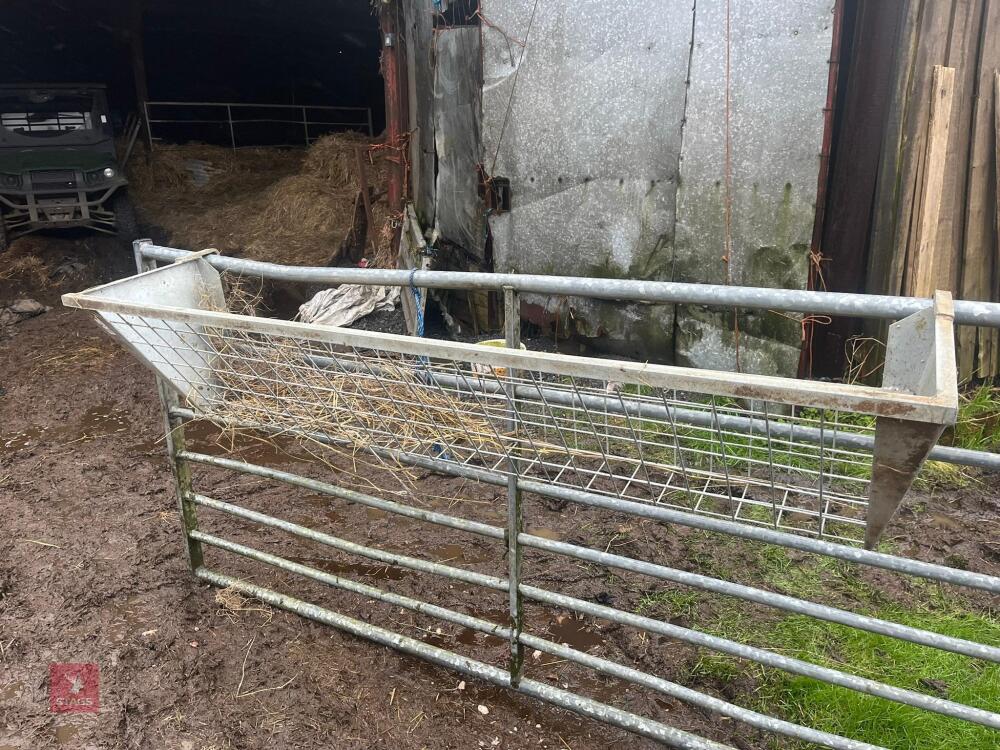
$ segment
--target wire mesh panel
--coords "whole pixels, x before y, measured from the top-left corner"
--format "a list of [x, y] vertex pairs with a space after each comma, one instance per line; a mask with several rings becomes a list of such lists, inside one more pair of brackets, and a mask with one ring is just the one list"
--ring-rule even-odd
[[[953, 408], [945, 398], [912, 395], [884, 389], [818, 383], [513, 350], [315, 326], [227, 313], [219, 276], [207, 262], [196, 259], [71, 298], [94, 307], [149, 365], [171, 382], [198, 414], [223, 424], [262, 429], [372, 451], [401, 460], [415, 456], [445, 465], [472, 467], [635, 502], [649, 503], [814, 536], [854, 542], [864, 538], [878, 416], [944, 422]], [[163, 307], [163, 299], [182, 306]]]
[[180, 360], [186, 362], [188, 393], [199, 394], [189, 404], [211, 420], [303, 436], [321, 435], [360, 449], [378, 448], [528, 477], [563, 486], [817, 535], [857, 541], [863, 529], [872, 454], [836, 445], [838, 433], [849, 419], [854, 432], [873, 433], [874, 419], [765, 401], [750, 402], [629, 382], [599, 380], [509, 368], [276, 336], [248, 330], [206, 327], [200, 331], [145, 317], [129, 321], [130, 328], [160, 357], [151, 362], [164, 367]]

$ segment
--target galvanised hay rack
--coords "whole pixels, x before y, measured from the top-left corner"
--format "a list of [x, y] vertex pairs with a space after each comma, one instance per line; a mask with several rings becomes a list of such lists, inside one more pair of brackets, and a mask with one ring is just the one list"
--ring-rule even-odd
[[[934, 446], [957, 412], [953, 324], [1000, 325], [1000, 305], [951, 301], [947, 293], [925, 300], [691, 285], [507, 275], [285, 267], [164, 248], [140, 240], [135, 249], [142, 274], [64, 298], [65, 305], [96, 311], [102, 324], [157, 374], [167, 417], [167, 449], [174, 469], [189, 561], [196, 577], [408, 653], [680, 748], [719, 748], [723, 745], [527, 677], [523, 649], [535, 649], [777, 734], [831, 748], [858, 749], [874, 746], [781, 720], [532, 633], [523, 611], [527, 601], [628, 626], [838, 686], [1000, 730], [1000, 713], [888, 684], [523, 582], [522, 551], [540, 550], [999, 664], [1000, 648], [932, 632], [753, 587], [525, 532], [523, 493], [775, 545], [948, 584], [1000, 593], [1000, 578], [872, 551], [926, 457], [991, 467], [990, 457]], [[879, 389], [525, 351], [518, 346], [520, 292], [760, 308], [898, 319], [890, 328], [883, 383]], [[507, 349], [297, 323], [229, 312], [219, 272], [309, 282], [490, 289], [504, 293]], [[402, 472], [407, 465], [507, 488], [506, 525], [501, 527], [359, 492], [290, 472], [187, 449], [184, 427], [194, 419], [369, 453]], [[245, 474], [495, 541], [507, 551], [506, 579], [369, 546], [197, 492], [190, 475], [196, 465]], [[498, 623], [353, 580], [200, 530], [198, 512], [213, 511], [359, 557], [507, 594], [510, 616]], [[504, 639], [510, 643], [510, 669], [493, 666], [206, 567], [206, 546], [327, 585]]]

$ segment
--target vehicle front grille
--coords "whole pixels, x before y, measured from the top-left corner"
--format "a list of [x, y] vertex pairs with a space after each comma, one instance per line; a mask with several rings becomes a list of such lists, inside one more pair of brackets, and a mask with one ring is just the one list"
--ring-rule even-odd
[[71, 170], [49, 170], [45, 171], [37, 171], [31, 173], [32, 185], [35, 191], [46, 191], [75, 190], [77, 186], [76, 173]]

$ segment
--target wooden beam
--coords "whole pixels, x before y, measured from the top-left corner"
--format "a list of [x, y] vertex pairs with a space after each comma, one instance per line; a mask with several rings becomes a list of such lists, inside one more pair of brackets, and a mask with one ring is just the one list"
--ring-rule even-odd
[[978, 72], [979, 46], [984, 0], [955, 0], [951, 33], [947, 57], [942, 63], [956, 70], [955, 91], [941, 209], [937, 239], [936, 267], [937, 271], [936, 289], [959, 290], [960, 279], [965, 233], [965, 209], [967, 201], [969, 155], [975, 91]]
[[[994, 71], [994, 106], [995, 124], [994, 129], [996, 150], [995, 148], [996, 208], [996, 213], [995, 218], [997, 231], [998, 245], [1000, 244], [1000, 71]], [[1000, 254], [1000, 245], [997, 249]]]
[[888, 283], [881, 293], [896, 295], [905, 293], [905, 278], [916, 246], [917, 220], [921, 210], [922, 195], [920, 188], [924, 182], [927, 130], [933, 90], [933, 72], [935, 65], [945, 59], [952, 19], [952, 4], [937, 0], [923, 0], [919, 29], [912, 66], [910, 85], [905, 106], [902, 159], [900, 173], [900, 192], [894, 205], [897, 209], [893, 229], [894, 244], [889, 247], [890, 256]]
[[402, 222], [407, 175], [406, 162], [407, 135], [409, 126], [408, 103], [408, 88], [406, 68], [406, 52], [404, 48], [405, 30], [402, 20], [403, 11], [400, 0], [390, 0], [381, 4], [380, 23], [383, 44], [381, 64], [385, 87], [387, 146], [389, 150], [389, 163], [388, 200], [390, 212], [394, 218]]
[[941, 209], [949, 140], [951, 117], [954, 94], [955, 68], [936, 65], [933, 70], [930, 109], [927, 131], [923, 178], [920, 188], [919, 212], [916, 217], [916, 240], [906, 288], [908, 296], [933, 297], [937, 278], [936, 257], [938, 226]]
[[[967, 200], [965, 211], [965, 238], [961, 280], [962, 285], [956, 296], [963, 299], [989, 301], [995, 295], [994, 278], [997, 265], [995, 258], [996, 231], [993, 215], [995, 208], [993, 168], [995, 157], [993, 95], [995, 71], [1000, 67], [1000, 46], [994, 42], [1000, 32], [1000, 0], [985, 0], [980, 45], [970, 142]], [[963, 325], [957, 332], [960, 379], [987, 378], [996, 372], [997, 335], [995, 329], [973, 328]]]

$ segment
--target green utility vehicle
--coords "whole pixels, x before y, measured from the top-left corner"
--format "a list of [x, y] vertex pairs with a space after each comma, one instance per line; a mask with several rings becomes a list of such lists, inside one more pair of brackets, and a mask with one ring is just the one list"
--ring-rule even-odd
[[133, 239], [136, 232], [134, 213], [126, 192], [126, 180], [118, 161], [105, 86], [91, 84], [27, 84], [23, 85], [0, 85], [0, 252], [14, 238], [40, 230], [83, 228]]

